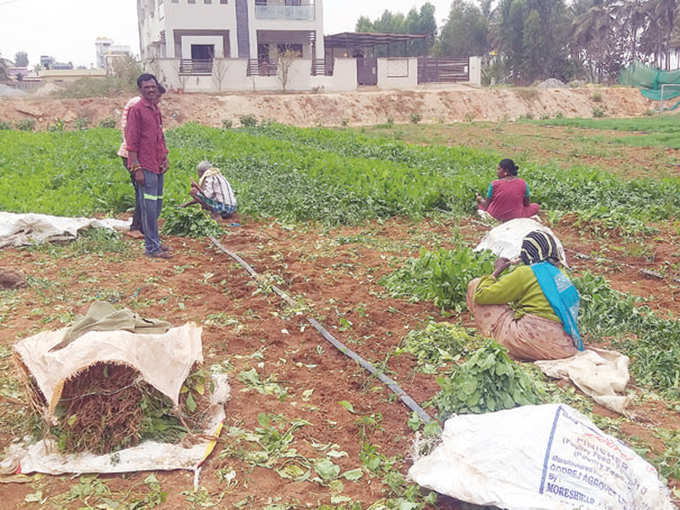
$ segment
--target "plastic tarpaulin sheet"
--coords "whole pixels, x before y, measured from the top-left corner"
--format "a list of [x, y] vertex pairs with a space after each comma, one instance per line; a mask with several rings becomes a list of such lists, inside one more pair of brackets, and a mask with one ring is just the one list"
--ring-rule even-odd
[[195, 362], [203, 362], [201, 338], [202, 329], [191, 322], [183, 326], [171, 329], [165, 334], [136, 334], [125, 331], [91, 331], [79, 337], [64, 348], [50, 352], [51, 348], [60, 343], [69, 328], [40, 333], [22, 340], [15, 345], [15, 350], [23, 364], [34, 378], [48, 405], [48, 411], [50, 418], [60, 398], [64, 383], [84, 369], [99, 362], [107, 362], [127, 365], [139, 371], [145, 381], [172, 400], [174, 405], [178, 406], [180, 389]]
[[88, 453], [70, 454], [59, 453], [55, 442], [51, 440], [44, 440], [30, 445], [14, 444], [9, 447], [6, 457], [0, 464], [0, 472], [29, 474], [34, 472], [56, 475], [68, 473], [118, 473], [144, 471], [186, 469], [196, 471], [213, 450], [217, 438], [220, 434], [225, 417], [224, 405], [229, 398], [230, 390], [226, 374], [213, 375], [214, 390], [211, 396], [211, 405], [207, 412], [207, 422], [199, 441], [187, 447], [180, 444], [171, 444], [148, 441], [136, 446], [105, 455], [96, 455]]
[[526, 235], [533, 231], [542, 231], [548, 233], [555, 239], [560, 259], [563, 265], [568, 266], [565, 251], [560, 241], [551, 229], [541, 223], [529, 218], [519, 218], [508, 221], [497, 226], [492, 229], [487, 233], [474, 250], [475, 251], [489, 250], [497, 256], [507, 258], [511, 260], [520, 256], [522, 241]]
[[587, 418], [569, 406], [550, 404], [539, 406], [525, 406], [498, 412], [479, 415], [459, 415], [446, 421], [440, 445], [429, 455], [418, 459], [408, 472], [409, 478], [424, 487], [469, 503], [480, 505], [494, 505], [502, 509], [521, 510], [674, 510], [667, 487], [661, 482], [655, 469], [625, 444], [601, 431]]
[[0, 211], [0, 249], [9, 246], [18, 246], [55, 241], [68, 241], [76, 238], [80, 230], [90, 227], [123, 230], [129, 229], [130, 221], [111, 219], [77, 218], [54, 216], [33, 213], [21, 214]]

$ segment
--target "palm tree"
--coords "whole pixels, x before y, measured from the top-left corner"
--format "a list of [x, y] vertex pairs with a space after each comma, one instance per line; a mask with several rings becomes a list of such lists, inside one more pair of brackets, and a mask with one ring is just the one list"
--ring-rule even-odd
[[653, 13], [658, 22], [659, 31], [658, 36], [659, 43], [658, 56], [659, 65], [663, 59], [666, 70], [670, 70], [670, 62], [671, 40], [680, 5], [678, 0], [653, 0], [652, 4]]
[[[579, 59], [589, 70], [590, 78], [599, 82], [602, 78], [601, 67], [609, 50], [609, 44], [612, 32], [616, 24], [616, 19], [612, 7], [605, 1], [594, 1], [588, 9], [583, 11], [574, 18], [571, 31], [571, 38]], [[586, 7], [581, 4], [581, 8]]]

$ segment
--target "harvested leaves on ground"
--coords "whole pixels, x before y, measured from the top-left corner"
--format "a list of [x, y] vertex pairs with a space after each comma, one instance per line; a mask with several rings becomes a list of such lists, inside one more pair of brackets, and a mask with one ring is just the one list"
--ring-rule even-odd
[[492, 273], [494, 256], [487, 252], [478, 253], [466, 246], [460, 246], [453, 250], [441, 249], [431, 252], [422, 248], [418, 259], [409, 259], [403, 267], [384, 277], [380, 283], [385, 286], [393, 297], [405, 297], [412, 301], [433, 300], [435, 305], [442, 309], [453, 309], [459, 312], [465, 308], [465, 298], [469, 281], [483, 274]]
[[454, 414], [463, 413], [472, 413], [479, 414], [513, 408], [517, 406], [543, 403], [545, 396], [543, 389], [538, 387], [522, 366], [509, 358], [506, 348], [488, 339], [485, 346], [473, 353], [465, 363], [454, 367], [448, 375], [436, 378], [441, 390], [432, 400], [439, 411], [440, 418], [443, 420]]
[[469, 332], [461, 326], [445, 322], [429, 322], [423, 329], [410, 331], [404, 338], [401, 345], [394, 354], [410, 353], [416, 357], [418, 370], [431, 374], [436, 373], [439, 368], [458, 361], [462, 355], [466, 355], [474, 351], [481, 346], [483, 339]]
[[[207, 409], [207, 400], [201, 399], [196, 403], [192, 391], [183, 386], [182, 396], [180, 400], [180, 411], [184, 416], [184, 424], [179, 418], [170, 399], [141, 379], [140, 373], [131, 367], [119, 364], [99, 362], [87, 368], [65, 382], [59, 402], [55, 409], [56, 425], [43, 424], [47, 429], [47, 435], [56, 438], [58, 450], [66, 453], [89, 452], [97, 454], [111, 453], [124, 448], [135, 446], [146, 440], [175, 443], [182, 439], [188, 431], [184, 425], [191, 427], [192, 432], [200, 429], [200, 418], [195, 411], [198, 406], [202, 409]], [[30, 395], [32, 401], [41, 402], [41, 395]], [[42, 414], [45, 409], [38, 405], [33, 411]]]

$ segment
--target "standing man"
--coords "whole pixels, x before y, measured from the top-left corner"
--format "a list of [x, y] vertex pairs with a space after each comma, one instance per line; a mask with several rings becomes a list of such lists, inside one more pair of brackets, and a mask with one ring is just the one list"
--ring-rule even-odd
[[169, 248], [161, 244], [158, 229], [158, 220], [162, 206], [164, 174], [169, 166], [167, 156], [168, 152], [163, 134], [161, 113], [156, 103], [159, 96], [159, 85], [154, 75], [142, 74], [136, 79], [141, 99], [129, 109], [125, 133], [126, 145], [128, 153], [128, 168], [136, 183], [136, 201], [141, 204], [141, 227], [144, 235], [146, 256], [167, 259], [172, 257]]
[[[126, 145], [126, 137], [125, 133], [129, 112], [132, 106], [139, 102], [142, 99], [140, 95], [130, 99], [126, 104], [121, 115], [121, 124], [122, 142], [117, 154], [121, 158], [126, 171], [128, 170], [128, 153]], [[133, 216], [130, 228], [126, 234], [131, 237], [138, 239], [143, 238], [143, 232], [141, 220], [141, 204], [137, 199], [137, 185], [135, 179], [134, 174], [130, 172], [130, 177], [135, 194], [135, 204]], [[158, 96], [156, 102], [157, 106], [161, 97], [166, 91], [164, 87], [158, 84]]]

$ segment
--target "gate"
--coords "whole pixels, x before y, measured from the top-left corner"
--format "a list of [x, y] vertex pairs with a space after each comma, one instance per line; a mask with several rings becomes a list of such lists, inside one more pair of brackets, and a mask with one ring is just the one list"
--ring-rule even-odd
[[377, 57], [357, 57], [357, 80], [359, 85], [364, 85], [373, 86], [377, 85]]
[[469, 57], [459, 58], [444, 58], [418, 57], [418, 83], [457, 82], [464, 82], [469, 81]]

